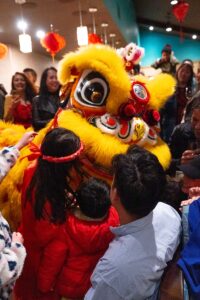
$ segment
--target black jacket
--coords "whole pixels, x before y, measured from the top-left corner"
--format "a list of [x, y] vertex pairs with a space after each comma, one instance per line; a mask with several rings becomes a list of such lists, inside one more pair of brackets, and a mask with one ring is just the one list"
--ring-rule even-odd
[[179, 168], [177, 168], [180, 164], [180, 160], [182, 155], [185, 150], [191, 149], [191, 143], [195, 143], [196, 139], [190, 122], [185, 122], [187, 123], [182, 123], [178, 125], [175, 127], [173, 132], [171, 138], [170, 148], [172, 156], [172, 161], [169, 170], [170, 175], [175, 175], [175, 171]]
[[185, 122], [187, 122], [191, 120], [192, 113], [194, 108], [199, 107], [200, 103], [200, 89], [192, 98], [187, 104], [185, 110]]
[[33, 118], [33, 126], [35, 131], [37, 131], [45, 127], [48, 122], [52, 119], [53, 119], [59, 107], [60, 102], [59, 97], [58, 95], [53, 94], [49, 94], [44, 96], [43, 95], [39, 95], [33, 98], [32, 110]]

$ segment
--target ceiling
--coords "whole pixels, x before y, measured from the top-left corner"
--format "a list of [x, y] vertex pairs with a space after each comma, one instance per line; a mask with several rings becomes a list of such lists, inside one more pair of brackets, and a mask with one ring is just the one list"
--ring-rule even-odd
[[[137, 18], [139, 25], [143, 26], [150, 25], [154, 25], [161, 30], [164, 28], [169, 18], [170, 23], [174, 26], [177, 31], [179, 31], [179, 23], [171, 12], [172, 7], [170, 4], [170, 0], [134, 0]], [[188, 13], [183, 23], [183, 28], [186, 33], [200, 34], [200, 23], [199, 18], [200, 4], [200, 0], [187, 0], [190, 6]]]
[[[53, 24], [55, 31], [64, 36], [67, 42], [66, 47], [57, 56], [59, 59], [64, 53], [77, 49], [76, 28], [80, 26], [79, 5], [79, 1], [80, 1], [82, 14], [83, 24], [88, 26], [90, 32], [92, 32], [92, 16], [89, 12], [89, 7], [95, 7], [99, 10], [95, 14], [95, 20], [97, 33], [101, 35], [103, 34], [102, 23], [108, 23], [107, 33], [108, 41], [111, 45], [111, 40], [108, 34], [115, 33], [116, 35], [115, 42], [120, 41], [119, 46], [125, 46], [125, 41], [119, 29], [112, 18], [104, 4], [103, 0], [26, 0], [26, 4], [20, 5], [15, 3], [16, 0], [0, 0], [0, 41], [7, 44], [18, 45], [18, 36], [21, 32], [16, 25], [17, 21], [21, 18], [21, 13], [29, 25], [27, 32], [32, 35], [33, 50], [40, 53], [47, 54], [44, 48], [42, 48], [38, 39], [35, 35], [36, 30], [41, 29], [48, 31], [50, 30], [50, 24]], [[169, 14], [171, 10], [170, 0], [133, 0], [135, 5], [137, 21], [140, 26], [146, 27], [152, 24], [159, 30], [164, 30], [164, 28], [168, 19], [178, 32], [179, 30], [179, 24], [173, 15]], [[188, 14], [183, 24], [184, 30], [190, 33], [200, 34], [199, 10], [200, 0], [188, 0], [190, 7]], [[123, 2], [128, 0], [119, 0]]]
[[[36, 30], [41, 29], [48, 31], [50, 30], [50, 24], [53, 24], [54, 30], [65, 37], [67, 42], [66, 47], [57, 56], [58, 58], [68, 51], [74, 50], [77, 48], [76, 29], [80, 24], [79, 4], [79, 0], [26, 0], [26, 3], [22, 5], [16, 4], [14, 0], [0, 0], [0, 42], [8, 44], [17, 45], [18, 47], [18, 36], [21, 32], [16, 25], [17, 21], [21, 18], [21, 13], [22, 13], [29, 26], [26, 32], [32, 36], [33, 51], [35, 51], [46, 54], [45, 49], [41, 47], [39, 40], [35, 35]], [[125, 41], [116, 25], [113, 21], [102, 0], [80, 0], [81, 9], [82, 13], [83, 25], [87, 25], [90, 31], [92, 32], [92, 15], [88, 12], [89, 7], [94, 7], [98, 9], [97, 13], [95, 13], [95, 17], [96, 29], [98, 34], [103, 34], [103, 30], [101, 26], [102, 23], [108, 23], [107, 34], [108, 42], [111, 43], [110, 33], [115, 33], [116, 35], [115, 41], [119, 41], [121, 46], [125, 45]]]

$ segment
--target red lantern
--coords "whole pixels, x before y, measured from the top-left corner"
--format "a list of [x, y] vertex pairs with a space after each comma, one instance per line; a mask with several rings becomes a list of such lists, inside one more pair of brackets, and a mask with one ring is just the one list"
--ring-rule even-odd
[[4, 58], [7, 54], [8, 52], [8, 48], [5, 44], [1, 43], [0, 44], [0, 59]]
[[183, 0], [182, 0], [177, 3], [177, 4], [173, 6], [172, 11], [177, 20], [181, 23], [182, 22], [183, 22], [188, 12], [189, 8], [189, 3], [188, 3]]
[[92, 34], [88, 34], [88, 43], [91, 44], [98, 44], [98, 43], [102, 44], [102, 41], [100, 37], [98, 37], [100, 36], [94, 33], [90, 33]]
[[62, 36], [57, 33], [53, 32], [49, 32], [40, 40], [41, 45], [45, 48], [48, 53], [49, 51], [53, 59], [56, 54], [57, 53], [66, 46], [66, 42], [63, 36]]

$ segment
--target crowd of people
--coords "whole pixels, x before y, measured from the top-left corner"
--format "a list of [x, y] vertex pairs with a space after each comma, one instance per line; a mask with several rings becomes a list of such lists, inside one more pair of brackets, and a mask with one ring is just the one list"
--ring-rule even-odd
[[[199, 253], [200, 169], [200, 68], [195, 75], [192, 61], [186, 58], [180, 65], [172, 53], [171, 45], [166, 45], [162, 50], [162, 56], [152, 66], [175, 77], [177, 81], [175, 93], [167, 102], [161, 112], [161, 136], [170, 147], [172, 159], [169, 169], [165, 172], [156, 156], [135, 144], [129, 147], [127, 153], [114, 156], [112, 162], [113, 179], [111, 187], [105, 182], [96, 178], [89, 178], [81, 169], [80, 157], [83, 150], [83, 145], [79, 137], [69, 130], [60, 127], [49, 130], [43, 139], [38, 157], [25, 171], [22, 187], [22, 197], [21, 201], [22, 217], [19, 232], [11, 233], [8, 223], [0, 213], [0, 299], [8, 300], [12, 294], [15, 300], [73, 300], [117, 300], [128, 299], [132, 300], [157, 299], [162, 276], [168, 264], [172, 259], [181, 240], [181, 218], [185, 211], [182, 207], [188, 207], [183, 233], [188, 237], [184, 241], [178, 263], [184, 274], [191, 294], [194, 299], [200, 299], [199, 257]], [[2, 85], [0, 88], [0, 118], [7, 122], [22, 125], [26, 128], [32, 126], [35, 131], [27, 132], [15, 146], [3, 148], [0, 152], [0, 181], [4, 178], [16, 161], [20, 154], [19, 150], [31, 142], [39, 130], [45, 127], [53, 118], [61, 105], [60, 94], [60, 85], [57, 78], [57, 70], [53, 67], [48, 67], [42, 74], [39, 88], [36, 83], [37, 75], [33, 69], [27, 68], [14, 74], [11, 81], [11, 91], [9, 96]]]
[[37, 75], [34, 69], [28, 68], [24, 69], [23, 72], [16, 72], [13, 76], [11, 82], [11, 90], [9, 94], [2, 90], [1, 94], [0, 109], [1, 119], [14, 124], [18, 124], [22, 125], [26, 128], [33, 126], [34, 130], [37, 131], [46, 126], [46, 125], [55, 115], [59, 107], [60, 103], [59, 93], [60, 89], [60, 85], [57, 78], [57, 71], [54, 67], [50, 67], [45, 69], [41, 76], [40, 86], [39, 87], [36, 85]]

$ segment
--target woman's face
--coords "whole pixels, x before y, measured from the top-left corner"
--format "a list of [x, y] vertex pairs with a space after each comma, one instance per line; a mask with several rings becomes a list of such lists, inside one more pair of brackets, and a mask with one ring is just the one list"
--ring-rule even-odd
[[53, 70], [48, 70], [47, 74], [46, 85], [49, 92], [54, 93], [57, 91], [59, 87], [59, 83], [57, 79], [57, 72]]
[[25, 91], [26, 86], [26, 82], [23, 76], [19, 74], [16, 74], [14, 77], [13, 82], [14, 90], [19, 91], [17, 92], [21, 92]]
[[190, 79], [192, 75], [192, 71], [190, 66], [185, 64], [186, 65], [184, 65], [179, 69], [178, 74], [178, 82], [182, 83], [183, 84], [187, 85], [187, 84]]

